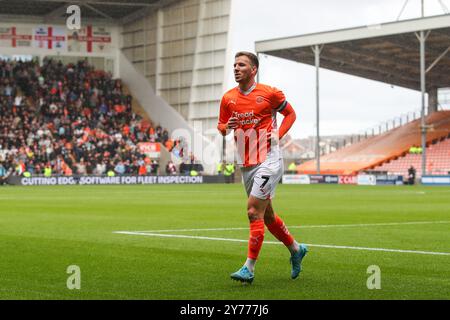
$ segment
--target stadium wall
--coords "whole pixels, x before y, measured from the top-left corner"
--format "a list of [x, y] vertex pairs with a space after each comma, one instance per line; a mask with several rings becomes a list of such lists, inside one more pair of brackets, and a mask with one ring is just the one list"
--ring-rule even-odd
[[[138, 72], [133, 64], [124, 56], [121, 52], [119, 61], [121, 78], [129, 88], [133, 96], [150, 116], [153, 121], [168, 129], [172, 138], [176, 140], [183, 136], [188, 143], [188, 148], [203, 165], [206, 174], [213, 174], [217, 164], [220, 160], [220, 153], [215, 144], [203, 136], [201, 130], [196, 125], [192, 126], [162, 98], [156, 95], [149, 82], [144, 77], [142, 73]], [[160, 167], [164, 168], [169, 159], [161, 159]]]
[[204, 135], [212, 139], [218, 134], [216, 129], [220, 100], [224, 90], [225, 76], [224, 71], [228, 47], [228, 33], [230, 21], [231, 5], [231, 0], [185, 0], [158, 10], [143, 18], [124, 25], [122, 30], [123, 42], [122, 52], [144, 76], [153, 88], [156, 95], [160, 96], [171, 106], [192, 126], [196, 122], [200, 122]]
[[103, 176], [63, 176], [41, 177], [29, 177], [13, 176], [8, 179], [8, 184], [12, 185], [29, 186], [40, 186], [63, 185], [116, 185], [157, 184], [196, 184], [219, 183], [225, 183], [225, 178], [222, 176], [170, 176], [135, 176], [127, 175], [111, 177]]
[[[231, 183], [222, 175], [187, 176], [179, 175], [170, 176], [152, 175], [143, 176], [127, 175], [123, 175], [111, 177], [96, 175], [85, 176], [75, 175], [73, 176], [53, 176], [49, 177], [37, 176], [30, 177], [16, 176], [12, 176], [8, 178], [7, 183], [11, 185], [34, 186], [59, 185], [111, 185], [118, 184], [122, 185], [137, 184], [193, 184], [216, 183]], [[362, 174], [353, 176], [333, 175], [283, 175], [281, 184], [313, 185], [320, 184], [375, 186], [381, 185], [388, 186], [398, 186], [407, 184], [403, 176], [395, 175], [371, 175]], [[425, 185], [450, 185], [450, 176], [427, 176], [421, 179], [421, 183]]]
[[286, 174], [282, 176], [282, 184], [301, 184], [305, 185], [314, 184], [334, 184], [357, 185], [366, 185], [370, 186], [381, 185], [404, 185], [404, 177], [400, 175], [370, 175], [366, 174], [352, 175], [327, 175], [317, 174], [313, 175], [301, 174]]

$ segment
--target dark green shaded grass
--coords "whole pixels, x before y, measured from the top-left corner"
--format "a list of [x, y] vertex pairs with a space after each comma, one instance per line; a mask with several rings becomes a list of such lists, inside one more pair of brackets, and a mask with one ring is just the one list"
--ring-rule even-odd
[[[281, 245], [264, 244], [256, 269], [256, 278], [251, 286], [230, 281], [229, 276], [245, 261], [246, 243], [152, 237], [112, 233], [120, 230], [133, 231], [140, 230], [247, 227], [246, 199], [242, 185], [165, 185], [159, 186], [83, 186], [51, 187], [0, 187], [0, 253], [0, 299], [450, 299], [450, 256], [424, 255], [406, 253], [363, 251], [346, 249], [311, 247], [304, 263], [304, 270], [298, 280], [290, 280], [289, 252]], [[450, 221], [450, 187], [423, 187], [297, 186], [279, 185], [274, 203], [275, 209], [289, 226], [327, 225], [424, 221]], [[439, 224], [318, 228], [290, 228], [296, 238], [304, 243], [441, 252], [450, 252], [450, 223]], [[248, 239], [248, 230], [226, 230], [220, 231], [171, 232], [177, 234], [238, 239]], [[366, 271], [369, 265], [378, 265], [381, 270], [381, 290], [368, 290], [365, 284], [369, 275]], [[68, 265], [78, 265], [81, 269], [81, 290], [67, 290]], [[266, 232], [266, 240], [275, 241], [271, 234]]]

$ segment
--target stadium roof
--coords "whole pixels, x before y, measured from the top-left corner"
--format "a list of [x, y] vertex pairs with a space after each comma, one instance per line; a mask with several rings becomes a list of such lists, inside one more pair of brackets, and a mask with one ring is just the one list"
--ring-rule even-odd
[[450, 87], [450, 14], [438, 16], [353, 28], [256, 42], [256, 52], [287, 59], [315, 66], [315, 57], [311, 47], [317, 45], [324, 45], [320, 54], [320, 67], [420, 91], [420, 48], [416, 33], [422, 30], [431, 31], [426, 41], [426, 83], [427, 89], [434, 87]]
[[180, 2], [180, 0], [77, 0], [0, 0], [0, 21], [5, 22], [36, 22], [40, 23], [49, 22], [61, 22], [66, 16], [66, 10], [69, 5], [80, 5], [82, 18], [110, 23], [124, 23], [132, 21], [152, 11], [176, 2]]

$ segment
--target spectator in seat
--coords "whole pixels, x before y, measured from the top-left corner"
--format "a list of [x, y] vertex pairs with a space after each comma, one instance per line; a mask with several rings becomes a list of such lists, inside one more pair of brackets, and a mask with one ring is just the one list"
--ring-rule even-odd
[[3, 163], [0, 163], [0, 185], [3, 185], [5, 183], [6, 179], [6, 175], [7, 171], [5, 167], [4, 168]]
[[174, 145], [174, 143], [172, 139], [168, 139], [165, 143], [165, 146], [169, 152], [171, 152]]
[[2, 163], [0, 163], [0, 185], [6, 184], [9, 177], [13, 172], [13, 168], [11, 165], [9, 168], [5, 165]]
[[290, 174], [296, 174], [297, 170], [297, 166], [295, 162], [291, 162], [288, 167], [288, 169], [287, 173]]
[[77, 165], [76, 163], [77, 174], [81, 175], [85, 175], [87, 174], [85, 161], [84, 160], [82, 157], [80, 161]]
[[152, 160], [151, 169], [152, 167], [151, 173], [154, 174], [158, 174], [159, 164], [156, 160]]
[[[131, 109], [132, 97], [124, 93], [120, 79], [113, 79], [111, 74], [96, 70], [85, 61], [66, 65], [51, 59], [45, 58], [41, 67], [36, 61], [28, 62], [12, 62], [0, 61], [0, 157], [5, 167], [17, 169], [17, 175], [34, 168], [35, 173], [42, 173], [47, 162], [51, 162], [55, 174], [64, 174], [63, 161], [75, 173], [81, 171], [78, 165], [83, 157], [87, 174], [104, 174], [115, 167], [119, 160], [125, 165], [126, 173], [138, 175], [139, 167], [137, 160], [143, 155], [135, 148], [138, 142], [160, 141], [164, 144], [169, 140], [169, 133], [159, 125], [151, 138], [148, 129], [150, 122], [144, 120]], [[157, 170], [158, 164], [151, 164], [152, 170]], [[182, 157], [183, 149], [178, 148], [178, 155]], [[26, 168], [17, 165], [22, 161]], [[6, 154], [10, 155], [11, 159], [6, 159]], [[147, 162], [147, 174], [150, 166]], [[107, 163], [109, 168], [102, 168]]]
[[174, 163], [171, 161], [169, 161], [166, 166], [166, 174], [169, 175], [176, 175], [177, 173], [176, 167]]
[[114, 171], [117, 175], [121, 175], [125, 174], [126, 170], [124, 163], [122, 161], [118, 161], [115, 167], [114, 166]]
[[179, 167], [179, 170], [180, 174], [186, 175], [190, 175], [190, 172], [191, 166], [187, 164], [183, 161], [183, 163], [182, 161]]
[[145, 163], [143, 161], [139, 166], [138, 171], [138, 175], [143, 176], [141, 175], [146, 175], [147, 173], [147, 167]]
[[411, 166], [408, 170], [408, 184], [410, 185], [414, 185], [415, 183], [416, 170], [411, 164]]
[[96, 164], [95, 173], [95, 174], [102, 175], [106, 173], [106, 161], [102, 161], [101, 163], [100, 161]]

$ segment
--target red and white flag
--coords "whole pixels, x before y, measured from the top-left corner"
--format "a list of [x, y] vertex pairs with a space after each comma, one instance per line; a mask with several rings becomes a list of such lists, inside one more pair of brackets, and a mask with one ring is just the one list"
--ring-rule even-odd
[[20, 27], [13, 26], [9, 27], [0, 27], [0, 46], [5, 47], [30, 47], [32, 39], [32, 32], [31, 28], [26, 28]]
[[34, 29], [34, 46], [40, 48], [54, 50], [66, 50], [66, 32], [65, 28], [59, 27], [48, 26], [44, 27], [41, 26]]
[[112, 48], [110, 48], [112, 40], [111, 33], [108, 28], [102, 27], [94, 27], [90, 25], [85, 27], [78, 30], [73, 31], [68, 37], [68, 51], [75, 52], [108, 52]]

